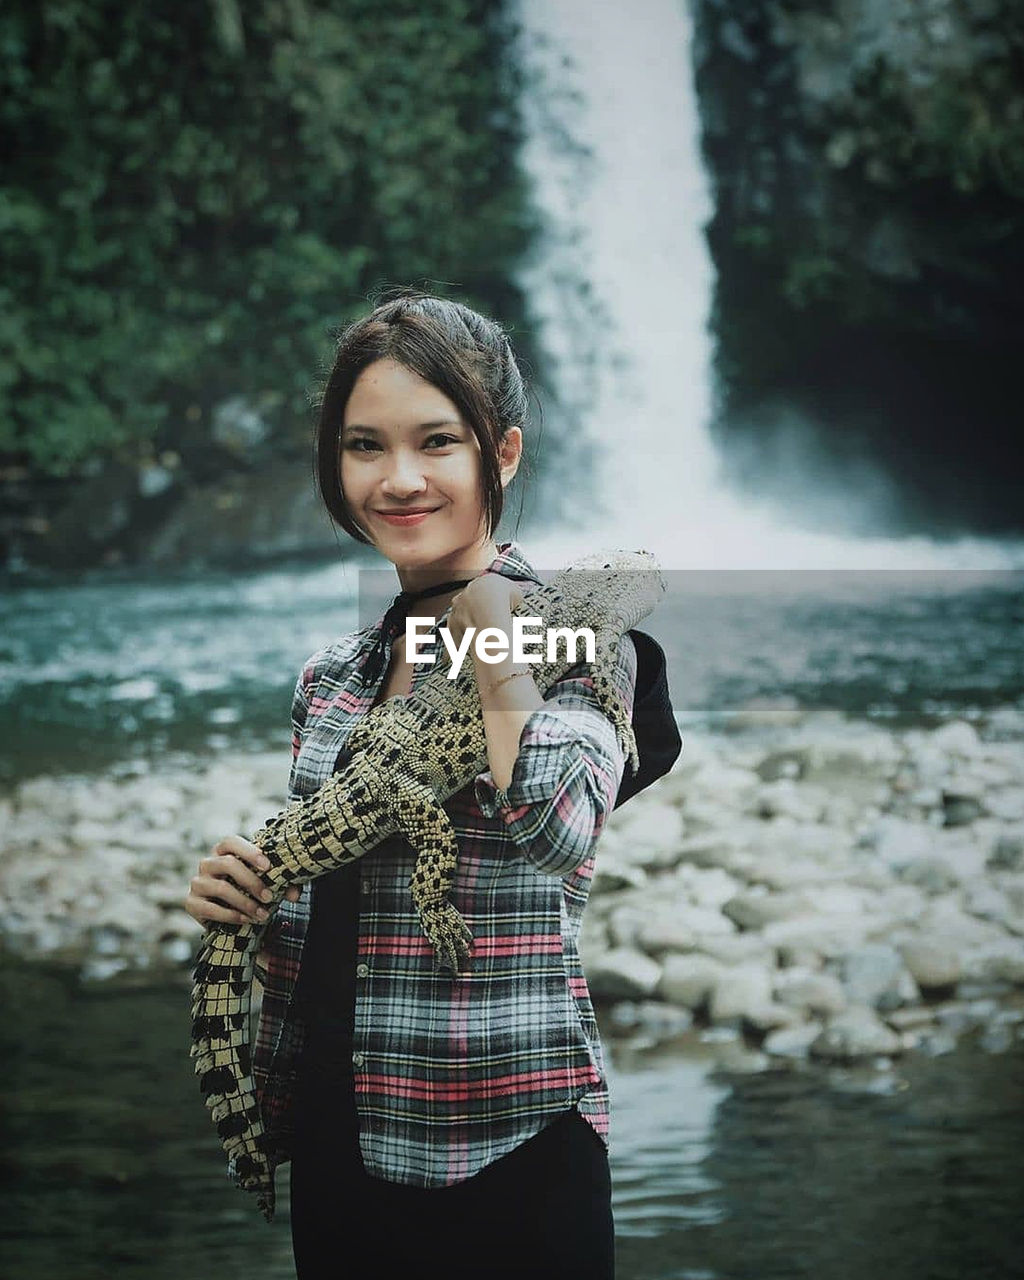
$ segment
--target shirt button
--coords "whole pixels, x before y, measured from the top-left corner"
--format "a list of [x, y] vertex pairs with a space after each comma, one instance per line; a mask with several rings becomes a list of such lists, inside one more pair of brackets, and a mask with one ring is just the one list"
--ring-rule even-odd
[[366, 977], [369, 973], [369, 967], [364, 963], [357, 964], [356, 972], [359, 977]]
[[364, 1054], [361, 1052], [355, 1052], [352, 1056], [352, 1061], [354, 1066], [359, 1067], [363, 1065], [364, 1061]]
[[364, 878], [361, 882], [361, 888], [364, 893], [370, 893], [370, 883], [369, 879]]

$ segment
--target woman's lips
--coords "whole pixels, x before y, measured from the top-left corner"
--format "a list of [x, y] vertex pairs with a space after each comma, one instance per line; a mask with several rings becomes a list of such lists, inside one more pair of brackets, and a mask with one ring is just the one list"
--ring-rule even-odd
[[390, 523], [401, 527], [414, 525], [419, 523], [424, 520], [427, 516], [434, 512], [431, 510], [408, 514], [403, 514], [379, 512], [377, 514]]

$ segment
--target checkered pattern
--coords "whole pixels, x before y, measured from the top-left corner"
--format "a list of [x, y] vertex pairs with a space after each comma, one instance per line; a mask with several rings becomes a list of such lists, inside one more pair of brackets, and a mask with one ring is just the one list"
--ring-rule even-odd
[[[574, 1104], [608, 1144], [609, 1102], [602, 1047], [577, 944], [601, 833], [626, 766], [614, 729], [596, 701], [585, 663], [552, 687], [524, 725], [509, 787], [502, 791], [487, 770], [444, 804], [458, 838], [458, 863], [450, 898], [473, 933], [473, 969], [457, 980], [438, 972], [408, 889], [416, 854], [401, 836], [387, 840], [362, 859], [357, 961], [353, 1067], [363, 1163], [371, 1176], [424, 1188], [461, 1182], [523, 1142]], [[312, 900], [307, 882], [297, 903], [281, 902], [264, 940], [268, 963], [253, 1056], [253, 1076], [274, 1167], [291, 1156], [294, 1073], [307, 1029], [293, 997]], [[311, 795], [331, 776], [350, 732], [372, 705], [386, 675], [363, 687], [360, 674], [380, 631], [383, 613], [374, 625], [330, 643], [309, 656], [296, 683], [292, 704], [293, 754], [288, 800]], [[615, 681], [624, 705], [631, 712], [636, 676], [636, 649], [628, 634], [619, 642]], [[515, 542], [503, 543], [489, 571], [540, 580]], [[413, 672], [413, 688], [434, 669], [425, 663]]]

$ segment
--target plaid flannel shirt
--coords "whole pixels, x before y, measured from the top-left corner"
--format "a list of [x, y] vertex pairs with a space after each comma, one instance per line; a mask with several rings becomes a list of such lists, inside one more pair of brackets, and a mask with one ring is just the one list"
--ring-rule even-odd
[[[458, 839], [459, 857], [450, 898], [473, 933], [470, 974], [435, 973], [434, 951], [423, 933], [408, 886], [416, 855], [404, 837], [391, 837], [361, 859], [353, 1070], [362, 1159], [369, 1175], [425, 1188], [456, 1184], [512, 1150], [574, 1105], [608, 1146], [609, 1101], [602, 1046], [577, 943], [594, 869], [596, 846], [626, 767], [613, 727], [597, 703], [585, 662], [552, 687], [524, 724], [509, 786], [503, 791], [486, 770], [444, 804]], [[281, 901], [264, 937], [267, 964], [254, 1048], [253, 1075], [274, 1168], [291, 1157], [293, 1088], [306, 1029], [294, 996], [311, 904], [309, 881], [297, 902]], [[340, 750], [359, 718], [367, 713], [384, 681], [391, 649], [378, 680], [364, 687], [359, 674], [381, 630], [383, 614], [374, 625], [329, 643], [308, 658], [294, 688], [290, 800], [313, 793], [330, 777]], [[629, 712], [636, 680], [636, 649], [627, 635], [619, 645], [615, 681]], [[515, 542], [502, 543], [489, 571], [539, 580]], [[436, 668], [424, 662], [413, 669], [413, 689]], [[438, 632], [448, 611], [432, 626], [434, 652], [444, 654]]]

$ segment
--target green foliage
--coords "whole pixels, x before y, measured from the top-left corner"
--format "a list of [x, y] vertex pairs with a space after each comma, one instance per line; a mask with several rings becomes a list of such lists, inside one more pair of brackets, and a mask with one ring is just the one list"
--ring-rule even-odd
[[865, 176], [888, 186], [906, 186], [923, 182], [940, 184], [957, 193], [980, 194], [990, 191], [994, 197], [1020, 202], [1024, 197], [1024, 24], [1018, 15], [1015, 30], [1008, 13], [1003, 31], [975, 31], [976, 43], [987, 34], [996, 41], [987, 60], [967, 60], [962, 68], [914, 78], [908, 70], [880, 57], [870, 73], [857, 78], [857, 107], [863, 122], [856, 137]]
[[816, 302], [828, 300], [842, 271], [835, 260], [823, 253], [803, 252], [796, 249], [786, 264], [786, 270], [782, 283], [782, 293], [793, 306], [799, 309], [805, 308]]
[[237, 393], [268, 406], [274, 439], [287, 442], [308, 435], [308, 390], [329, 353], [329, 330], [366, 310], [368, 294], [380, 284], [411, 283], [455, 294], [515, 322], [518, 297], [507, 281], [532, 231], [514, 158], [518, 139], [501, 6], [496, 0], [396, 0], [384, 8], [363, 0], [127, 0], [12, 0], [0, 17], [0, 126], [11, 160], [0, 179], [0, 236], [4, 257], [0, 320], [0, 451], [18, 453], [40, 470], [66, 475], [97, 452], [131, 459], [154, 448], [181, 446], [186, 423], [197, 448], [216, 402]]

